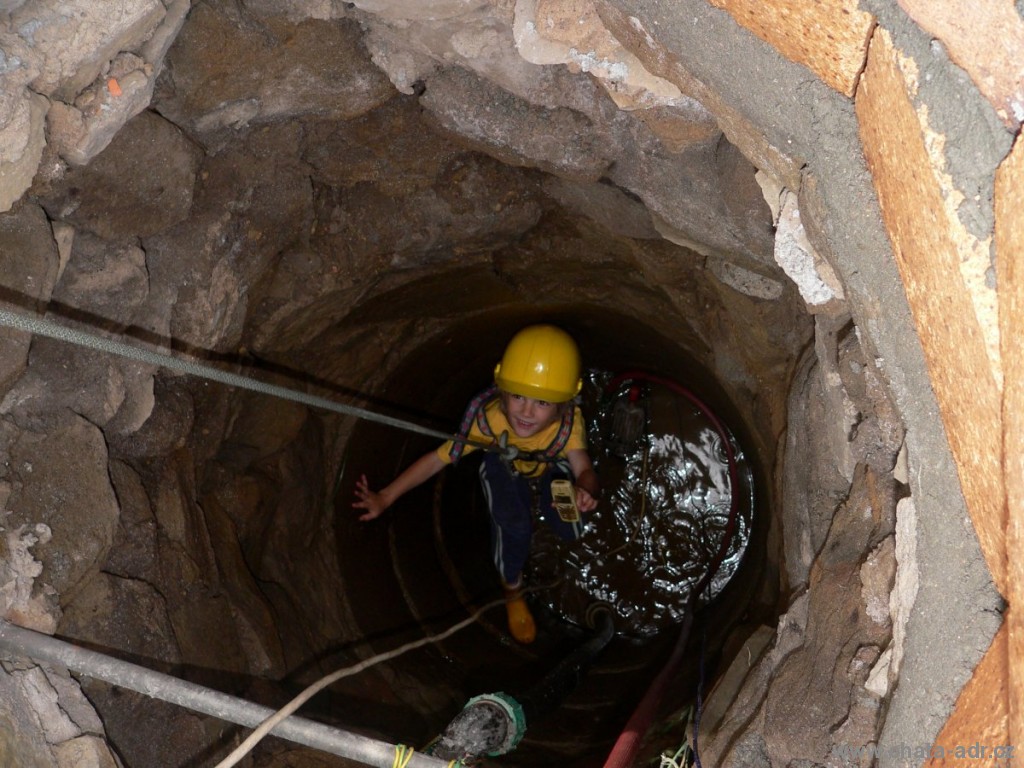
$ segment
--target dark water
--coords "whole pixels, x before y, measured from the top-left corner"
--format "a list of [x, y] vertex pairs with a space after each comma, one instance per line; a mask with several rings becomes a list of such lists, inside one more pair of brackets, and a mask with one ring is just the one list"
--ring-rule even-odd
[[739, 566], [747, 544], [753, 507], [752, 469], [730, 432], [724, 432], [733, 453], [731, 470], [725, 443], [714, 420], [676, 382], [654, 382], [638, 379], [616, 382], [608, 372], [594, 371], [588, 375], [582, 405], [587, 421], [591, 456], [602, 481], [604, 497], [597, 511], [588, 515], [584, 537], [575, 543], [561, 542], [540, 525], [535, 535], [530, 575], [531, 585], [558, 584], [537, 597], [568, 620], [584, 624], [587, 608], [598, 601], [613, 606], [617, 632], [646, 637], [681, 621], [694, 590], [703, 582], [711, 564], [720, 563], [697, 599], [709, 601], [726, 585]]

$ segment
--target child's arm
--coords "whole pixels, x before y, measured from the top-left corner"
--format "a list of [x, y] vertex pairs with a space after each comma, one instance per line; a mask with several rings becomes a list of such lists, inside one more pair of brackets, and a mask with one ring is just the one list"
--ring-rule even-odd
[[353, 507], [368, 510], [358, 520], [367, 521], [377, 518], [400, 497], [408, 491], [431, 478], [444, 468], [445, 464], [435, 450], [424, 455], [405, 470], [391, 483], [378, 492], [370, 490], [365, 473], [356, 482], [356, 494], [359, 500], [353, 503]]
[[585, 449], [576, 449], [567, 451], [567, 457], [575, 479], [576, 495], [577, 506], [581, 512], [590, 512], [596, 508], [600, 494], [600, 485], [598, 477], [594, 470], [589, 455]]

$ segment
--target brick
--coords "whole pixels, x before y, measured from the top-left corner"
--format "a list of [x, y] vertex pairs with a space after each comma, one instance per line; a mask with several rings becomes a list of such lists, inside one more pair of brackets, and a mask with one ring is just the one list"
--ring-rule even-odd
[[1024, 23], [1014, 6], [1013, 0], [973, 0], [969, 3], [952, 0], [899, 0], [899, 5], [919, 26], [943, 43], [953, 61], [967, 72], [975, 84], [1006, 124], [1016, 128], [1024, 118]]
[[707, 0], [713, 5], [726, 11], [741, 25], [774, 47], [789, 60], [804, 65], [831, 87], [849, 97], [853, 96], [866, 58], [868, 43], [875, 21], [872, 15], [858, 9], [858, 0], [778, 0], [768, 3], [763, 0]]
[[[1010, 744], [1007, 726], [1007, 678], [1009, 665], [1007, 624], [1005, 622], [996, 635], [991, 645], [958, 697], [953, 712], [936, 738], [934, 744], [944, 750], [954, 750], [959, 746], [966, 748], [979, 743], [989, 748]], [[928, 767], [972, 765], [1001, 766], [1010, 765], [1006, 761], [957, 759], [948, 755], [941, 759], [934, 758], [923, 764]]]
[[[1007, 552], [1021, 553], [1024, 542], [1024, 345], [1020, 344], [1024, 336], [1024, 139], [1019, 136], [1012, 150], [997, 172], [995, 186], [995, 233], [1004, 379], [1003, 405], [1004, 445], [1003, 458], [1008, 510]], [[1024, 660], [1024, 560], [1020, 556], [1008, 559], [1008, 598], [1014, 609], [1009, 614], [1010, 633], [1009, 640], [1012, 658]], [[1012, 667], [1010, 681], [1010, 723], [1012, 743], [1024, 744], [1024, 671], [1019, 663]]]
[[934, 167], [891, 38], [880, 28], [874, 35], [855, 105], [862, 144], [918, 333], [967, 506], [986, 562], [998, 590], [1006, 596], [1005, 500], [1001, 460], [1001, 400], [982, 329], [960, 272], [958, 249]]

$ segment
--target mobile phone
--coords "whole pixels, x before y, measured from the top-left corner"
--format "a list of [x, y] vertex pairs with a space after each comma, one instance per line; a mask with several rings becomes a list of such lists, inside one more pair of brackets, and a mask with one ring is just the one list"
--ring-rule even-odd
[[576, 502], [574, 485], [567, 479], [556, 479], [551, 481], [551, 492], [554, 505], [562, 521], [572, 523], [580, 521], [580, 514]]

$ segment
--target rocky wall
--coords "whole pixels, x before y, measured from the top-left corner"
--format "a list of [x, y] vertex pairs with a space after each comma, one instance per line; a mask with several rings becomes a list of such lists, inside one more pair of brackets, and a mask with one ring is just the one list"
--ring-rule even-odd
[[[1015, 375], [996, 316], [1013, 332], [1016, 304], [1000, 305], [1018, 208], [993, 213], [993, 176], [1019, 127], [1019, 12], [985, 11], [983, 21], [1005, 44], [993, 65], [953, 17], [913, 2], [821, 3], [793, 14], [789, 4], [597, 2], [201, 2], [51, 3], [0, 2], [0, 246], [4, 302], [286, 382], [337, 395], [373, 396], [408, 352], [463, 319], [504, 311], [611, 309], [674, 341], [715, 375], [773, 476], [767, 581], [719, 656], [723, 676], [704, 744], [724, 764], [825, 762], [840, 744], [889, 746], [934, 738], [997, 628], [1013, 577], [1004, 573], [1006, 512], [1000, 446], [1002, 389]], [[0, 499], [5, 503], [4, 616], [26, 625], [79, 638], [226, 690], [274, 700], [266, 679], [308, 679], [329, 650], [361, 642], [343, 595], [359, 586], [336, 560], [329, 494], [350, 423], [15, 332], [0, 331]], [[220, 725], [91, 683], [86, 690], [104, 718], [99, 726], [76, 686], [14, 661], [0, 680], [12, 690], [3, 749], [29, 764], [113, 763], [103, 730], [126, 765], [153, 765], [153, 734], [175, 735], [164, 765], [216, 754], [236, 737]], [[67, 714], [67, 728], [23, 728], [27, 712], [46, 722], [53, 705]]]

